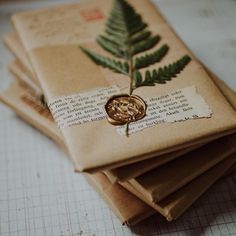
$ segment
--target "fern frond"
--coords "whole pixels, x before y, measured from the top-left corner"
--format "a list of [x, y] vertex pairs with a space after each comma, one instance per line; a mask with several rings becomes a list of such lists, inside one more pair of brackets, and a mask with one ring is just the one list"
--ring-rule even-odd
[[106, 28], [105, 31], [105, 33], [111, 37], [113, 37], [117, 39], [118, 40], [123, 40], [124, 42], [124, 38], [127, 38], [123, 36], [125, 35], [123, 34], [122, 33], [109, 28]]
[[152, 76], [152, 77], [156, 84], [157, 83], [161, 83], [171, 80], [171, 79], [176, 77], [186, 66], [191, 60], [191, 58], [187, 55], [184, 56], [175, 62], [173, 63], [158, 69], [159, 70], [155, 72], [155, 70], [153, 71]]
[[98, 65], [103, 66], [101, 67], [107, 68], [117, 73], [124, 74], [124, 75], [128, 75], [129, 70], [129, 66], [128, 63], [120, 62], [122, 61], [117, 61], [113, 59], [106, 57], [103, 56], [93, 52], [85, 48], [81, 47], [80, 47], [83, 52], [94, 62]]
[[120, 48], [125, 48], [128, 46], [125, 44], [126, 43], [120, 40], [117, 40], [117, 38], [110, 37], [108, 36], [101, 35], [99, 36], [98, 36], [97, 40], [99, 40], [104, 41], [105, 45], [107, 43], [111, 45], [111, 44], [115, 46], [113, 47]]
[[134, 78], [132, 86], [137, 88], [137, 87], [141, 86], [143, 78], [142, 79], [142, 75], [139, 71], [135, 71], [133, 77], [134, 75]]
[[131, 36], [130, 43], [131, 45], [136, 43], [140, 43], [138, 42], [145, 40], [151, 36], [151, 32], [149, 31], [141, 31], [140, 33], [136, 34], [132, 37]]
[[107, 41], [108, 40], [103, 40], [105, 39], [100, 37], [98, 38], [97, 39], [97, 43], [105, 50], [110, 53], [114, 56], [118, 57], [119, 58], [126, 58], [125, 54], [126, 53], [119, 48], [121, 47], [116, 46], [112, 43]]
[[162, 47], [150, 54], [146, 54], [146, 55], [139, 57], [135, 59], [135, 69], [140, 69], [145, 68], [151, 65], [161, 61], [161, 60], [167, 53], [169, 49], [169, 46], [165, 44]]
[[146, 29], [148, 25], [146, 23], [142, 22], [138, 23], [140, 24], [136, 23], [136, 24], [132, 26], [133, 25], [129, 26], [129, 36], [131, 36], [145, 29], [145, 27]]
[[158, 84], [164, 84], [168, 81], [169, 81], [173, 78], [177, 77], [177, 76], [186, 66], [191, 60], [191, 58], [187, 55], [184, 56], [175, 62], [166, 66], [162, 67], [157, 70], [155, 68], [152, 72], [148, 71], [150, 70], [146, 71], [144, 81], [142, 77], [142, 83], [139, 78], [139, 81], [135, 83], [135, 87], [137, 88], [143, 86], [153, 86], [157, 83]]
[[158, 35], [150, 37], [144, 41], [140, 41], [142, 42], [136, 44], [131, 47], [132, 56], [133, 55], [135, 55], [139, 53], [143, 52], [152, 48], [160, 41], [160, 36]]
[[127, 3], [126, 1], [122, 0], [116, 0], [114, 6], [112, 10], [109, 18], [107, 22], [107, 26], [110, 30], [114, 30], [119, 31], [123, 33], [125, 33], [129, 36], [130, 36], [143, 29], [147, 27], [147, 24], [142, 21], [142, 19], [141, 15], [137, 14], [132, 6]]
[[[147, 53], [144, 55], [134, 58], [137, 54], [142, 53], [154, 48], [161, 39], [160, 35], [154, 35], [147, 29], [148, 25], [143, 20], [141, 15], [137, 13], [133, 7], [125, 0], [114, 0], [114, 4], [109, 17], [106, 23], [105, 33], [97, 38], [97, 42], [103, 49], [114, 57], [123, 59], [122, 61], [100, 55], [85, 48], [81, 47], [81, 49], [92, 61], [98, 65], [118, 73], [126, 75], [130, 78], [130, 90], [129, 94], [131, 95], [136, 88], [144, 86], [154, 86], [157, 84], [164, 84], [179, 74], [192, 59], [188, 56], [184, 56], [175, 62], [166, 66], [151, 71], [147, 70], [143, 76], [139, 70], [161, 61], [163, 57], [167, 54], [169, 48], [166, 44], [151, 53]], [[128, 129], [129, 123], [126, 124], [126, 133], [128, 136]]]

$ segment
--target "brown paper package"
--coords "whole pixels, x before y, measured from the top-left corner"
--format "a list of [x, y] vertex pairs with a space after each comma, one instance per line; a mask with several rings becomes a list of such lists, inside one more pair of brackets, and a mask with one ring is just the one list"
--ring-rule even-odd
[[[12, 64], [15, 65], [16, 68], [18, 66], [16, 65], [20, 63], [18, 63], [17, 63], [16, 62]], [[12, 72], [14, 72], [14, 65], [12, 68]], [[22, 73], [24, 72], [20, 73], [18, 74], [20, 75], [24, 74]], [[222, 155], [225, 157], [227, 155]], [[220, 160], [215, 160], [218, 161]], [[214, 161], [213, 164], [215, 163]], [[14, 74], [16, 74], [15, 72]], [[190, 181], [189, 179], [188, 181]], [[191, 159], [190, 158], [190, 160], [191, 160]], [[209, 166], [208, 167], [209, 169]], [[201, 169], [201, 171], [202, 171], [202, 170]], [[172, 184], [172, 186], [173, 186], [173, 185]]]
[[[3, 102], [13, 110], [24, 120], [30, 124], [35, 127], [40, 131], [45, 134], [65, 149], [61, 135], [57, 127], [51, 118], [49, 110], [44, 107], [41, 103], [38, 97], [34, 95], [27, 89], [25, 89], [24, 84], [19, 85], [19, 81], [13, 81], [11, 87], [6, 91], [0, 95], [0, 100]], [[86, 175], [90, 182], [101, 195], [111, 208], [117, 216], [121, 219], [122, 223], [129, 225], [133, 225], [137, 223], [147, 217], [155, 213], [156, 211], [125, 189], [118, 184], [112, 185], [108, 179], [101, 173], [90, 175]]]
[[[235, 135], [218, 140], [200, 148], [190, 153], [185, 155], [178, 160], [172, 162], [166, 165], [161, 168], [155, 169], [143, 175], [132, 180], [130, 180], [130, 184], [149, 199], [149, 201], [159, 201], [163, 199], [189, 182], [216, 164], [224, 159], [231, 154], [236, 151], [236, 148], [234, 144], [236, 137]], [[189, 149], [185, 150], [180, 150], [177, 154], [173, 153], [173, 155], [167, 154], [168, 156], [165, 155], [162, 159], [166, 158], [168, 159], [162, 162], [160, 158], [158, 161], [152, 159], [139, 163], [133, 164], [140, 169], [146, 168], [144, 167], [146, 166], [148, 170], [151, 164], [156, 165], [160, 165], [168, 161], [185, 153], [191, 151]], [[22, 65], [20, 68], [19, 62], [15, 61], [10, 67], [11, 68], [11, 72], [21, 78], [24, 73], [22, 70]], [[29, 81], [30, 79], [25, 79], [26, 76], [23, 76], [23, 81]], [[142, 164], [144, 162], [148, 163], [143, 167]], [[216, 155], [218, 152], [223, 154], [219, 155]], [[205, 157], [205, 156], [207, 156], [207, 162]], [[110, 175], [106, 173], [108, 176]]]
[[[136, 163], [125, 166], [107, 171], [105, 171], [106, 174], [112, 183], [119, 181], [123, 182], [141, 175], [170, 161], [191, 151], [191, 147], [186, 149], [182, 150], [172, 153], [161, 156], [157, 158], [154, 158]], [[215, 75], [207, 69], [208, 72], [215, 83], [225, 96], [226, 98], [229, 102], [234, 108], [236, 111], [236, 95], [235, 91], [232, 90], [227, 87], [224, 82], [218, 79], [217, 79], [216, 75]], [[196, 148], [199, 147], [198, 145]], [[192, 148], [195, 149], [195, 147]]]
[[30, 62], [27, 54], [23, 47], [17, 34], [14, 31], [9, 33], [4, 37], [5, 46], [6, 45], [10, 51], [14, 53], [14, 55], [21, 63], [24, 68], [24, 72], [27, 76], [31, 78], [31, 82], [27, 81], [30, 86], [32, 83], [39, 86], [39, 82], [35, 75], [34, 74], [33, 69]]
[[[108, 203], [120, 219], [125, 223], [131, 225], [137, 222], [154, 213], [152, 209], [148, 207], [142, 202], [125, 190], [120, 186], [118, 184], [112, 185], [108, 180], [103, 174], [96, 174], [94, 175], [89, 175], [90, 180], [103, 197]], [[30, 103], [21, 97], [27, 97], [34, 98], [30, 91], [26, 89], [19, 85], [19, 83], [15, 80], [10, 89], [0, 96], [1, 100], [3, 101], [14, 110], [15, 110], [18, 115], [31, 124], [40, 130], [48, 135], [57, 141], [61, 138], [56, 138], [59, 133], [59, 131], [51, 133], [53, 129], [57, 130], [55, 125], [50, 118], [44, 115], [45, 113], [42, 112], [42, 106], [43, 105], [39, 106], [40, 102], [36, 103], [33, 98], [33, 102]], [[186, 193], [182, 190], [182, 196], [178, 195], [176, 196], [180, 198], [175, 199], [179, 204], [168, 205], [168, 209], [174, 209], [179, 207], [181, 209], [181, 207], [186, 206], [186, 201], [190, 206], [189, 202], [193, 202], [192, 198], [189, 199], [184, 197]], [[196, 198], [210, 186], [217, 178], [212, 179], [207, 177], [209, 182], [201, 181], [199, 185]], [[216, 169], [216, 173], [221, 177], [225, 171], [227, 165], [226, 164], [220, 168], [213, 167]], [[162, 212], [167, 211], [163, 207]], [[193, 188], [190, 192], [195, 191]], [[221, 163], [217, 165], [218, 167]], [[36, 100], [39, 98], [35, 98]], [[46, 122], [47, 120], [49, 124]], [[182, 210], [183, 212], [185, 208]], [[133, 206], [129, 207], [126, 206]]]
[[169, 221], [175, 220], [183, 214], [204, 192], [215, 182], [225, 174], [222, 174], [226, 172], [236, 161], [236, 154], [233, 154], [200, 176], [192, 181], [191, 183], [186, 185], [182, 188], [168, 197], [161, 201], [157, 203], [152, 202], [147, 199], [142, 193], [138, 191], [131, 185], [127, 182], [122, 183], [123, 188], [124, 187], [138, 197], [158, 211], [161, 214]]
[[[132, 164], [118, 168], [105, 171], [106, 175], [112, 183], [119, 181], [125, 181], [138, 176], [146, 172], [164, 164], [185, 154], [186, 153], [199, 147], [204, 144], [201, 144], [191, 147], [171, 153], [154, 158]], [[16, 32], [12, 32], [5, 37], [5, 43], [14, 55], [18, 58], [25, 59], [19, 61], [19, 59], [10, 64], [9, 68], [12, 73], [17, 77], [15, 78], [21, 78], [21, 82], [25, 82], [25, 85], [30, 87], [35, 94], [39, 96], [43, 94], [43, 91], [34, 82], [29, 75], [25, 72], [32, 70], [31, 66], [24, 71], [24, 67], [29, 65], [30, 63], [29, 61], [27, 62], [26, 54], [22, 45]], [[14, 46], [11, 44], [15, 44]]]
[[[169, 63], [186, 54], [191, 55], [192, 61], [178, 77], [165, 85], [157, 86], [150, 88], [140, 88], [135, 92], [143, 98], [165, 94], [171, 91], [194, 85], [199, 93], [206, 101], [213, 113], [211, 119], [200, 119], [181, 122], [161, 124], [134, 134], [128, 138], [117, 134], [116, 128], [104, 120], [89, 123], [82, 125], [76, 125], [62, 129], [62, 133], [77, 171], [97, 171], [114, 168], [175, 151], [204, 142], [217, 137], [226, 135], [233, 132], [236, 126], [236, 116], [235, 112], [211, 80], [205, 70], [173, 32], [152, 4], [146, 0], [135, 1], [129, 0], [131, 4], [135, 6], [154, 33], [161, 34], [163, 43], [167, 43], [170, 47], [170, 51], [166, 57], [160, 64]], [[109, 14], [113, 0], [107, 0], [95, 1], [89, 0], [76, 4], [72, 4], [49, 8], [47, 9], [15, 14], [12, 18], [15, 27], [20, 37], [29, 57], [36, 75], [49, 102], [54, 98], [119, 83], [128, 85], [128, 81], [121, 76], [112, 73], [95, 65], [79, 50], [78, 45], [83, 45], [100, 51], [94, 40], [104, 27], [105, 19], [89, 22], [84, 19], [81, 12], [97, 8], [105, 17]], [[96, 148], [92, 148], [86, 140], [90, 140]]]
[[176, 160], [169, 163], [161, 167], [148, 172], [134, 179], [128, 181], [136, 190], [140, 192], [150, 201], [154, 202], [158, 202], [162, 200], [206, 171], [218, 163], [222, 161], [235, 152], [236, 152], [236, 133], [223, 138], [221, 138], [208, 144], [181, 157]]
[[[233, 153], [236, 152], [235, 142], [236, 138], [236, 134], [234, 134], [227, 137], [219, 139], [204, 146], [194, 151], [187, 154], [182, 157], [163, 166], [153, 170], [141, 176], [131, 180], [129, 182], [136, 190], [140, 192], [151, 202], [160, 201], [166, 197], [191, 181]], [[20, 62], [14, 62], [12, 67], [10, 66], [12, 72], [16, 75], [20, 68], [14, 72]], [[25, 72], [21, 71], [22, 72], [17, 74], [20, 76]], [[143, 166], [139, 165], [140, 169]]]

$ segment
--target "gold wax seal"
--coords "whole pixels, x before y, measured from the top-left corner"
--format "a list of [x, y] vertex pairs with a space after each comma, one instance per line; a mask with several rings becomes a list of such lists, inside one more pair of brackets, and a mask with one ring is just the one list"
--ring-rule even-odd
[[136, 95], [120, 94], [122, 95], [115, 95], [111, 97], [110, 97], [105, 106], [105, 109], [108, 116], [108, 120], [110, 124], [117, 125], [122, 125], [140, 120], [141, 119], [146, 115], [146, 104], [143, 100], [143, 99]]

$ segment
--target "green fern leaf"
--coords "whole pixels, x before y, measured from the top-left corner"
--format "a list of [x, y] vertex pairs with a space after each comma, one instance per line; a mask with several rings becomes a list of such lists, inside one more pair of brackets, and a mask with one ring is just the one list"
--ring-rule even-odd
[[132, 37], [131, 36], [130, 43], [132, 45], [136, 43], [140, 43], [138, 42], [145, 40], [151, 36], [151, 32], [149, 31], [141, 31], [140, 33], [136, 34]]
[[135, 59], [135, 69], [140, 69], [145, 68], [151, 65], [161, 61], [161, 60], [167, 53], [169, 49], [169, 48], [166, 44], [162, 46], [162, 47], [150, 54], [147, 54], [143, 56], [139, 57]]
[[98, 36], [97, 40], [99, 41], [103, 41], [104, 44], [107, 44], [105, 43], [112, 45], [117, 48], [125, 48], [128, 46], [125, 44], [126, 43], [120, 40], [117, 40], [117, 38], [113, 38], [108, 36], [101, 35], [99, 36]]
[[186, 66], [191, 60], [191, 59], [187, 54], [180, 59], [173, 63], [168, 65], [169, 66], [164, 66], [164, 67], [159, 69], [157, 73], [154, 73], [154, 70], [152, 75], [154, 76], [152, 76], [156, 84], [157, 83], [161, 83], [171, 80], [171, 79], [176, 77]]
[[105, 39], [100, 37], [98, 38], [97, 39], [97, 43], [105, 50], [110, 53], [114, 56], [120, 58], [126, 58], [125, 53], [125, 52], [121, 50], [118, 46], [116, 46], [112, 43], [106, 40], [103, 40]]
[[83, 52], [94, 62], [98, 65], [103, 66], [101, 67], [107, 68], [117, 73], [122, 73], [120, 74], [128, 75], [129, 70], [129, 66], [128, 63], [124, 63], [120, 61], [117, 61], [113, 59], [106, 57], [102, 56], [87, 49], [82, 47], [80, 47]]
[[135, 88], [142, 86], [153, 86], [158, 83], [163, 84], [175, 77], [181, 72], [191, 59], [187, 56], [185, 56], [179, 60], [167, 66], [162, 67], [157, 70], [150, 71], [146, 71], [144, 78], [143, 77], [139, 70], [147, 67], [161, 61], [163, 57], [167, 54], [169, 48], [166, 44], [151, 53], [147, 53], [142, 56], [134, 58], [135, 55], [145, 52], [155, 47], [161, 38], [159, 35], [152, 35], [150, 31], [146, 29], [148, 26], [143, 20], [141, 15], [137, 13], [133, 7], [125, 0], [114, 0], [114, 4], [106, 24], [105, 34], [101, 35], [97, 38], [97, 42], [103, 49], [117, 58], [123, 59], [125, 61], [117, 61], [117, 60], [99, 55], [89, 50], [82, 48], [82, 49], [96, 64], [109, 69], [117, 73], [127, 74], [131, 80], [130, 95]]
[[[85, 48], [80, 48], [92, 61], [98, 65], [111, 70], [117, 73], [120, 73], [126, 75], [130, 78], [130, 96], [136, 88], [143, 86], [154, 86], [157, 84], [163, 84], [175, 77], [180, 73], [191, 60], [190, 56], [185, 56], [173, 63], [151, 71], [147, 70], [143, 76], [139, 70], [145, 68], [156, 63], [160, 62], [167, 53], [169, 49], [168, 45], [163, 45], [162, 47], [144, 55], [134, 58], [137, 54], [145, 52], [154, 48], [161, 39], [160, 35], [154, 35], [147, 29], [148, 25], [143, 20], [141, 15], [137, 13], [133, 7], [125, 0], [114, 0], [114, 4], [109, 17], [106, 23], [105, 32], [97, 38], [97, 42], [103, 49], [114, 57], [122, 59], [122, 61], [100, 55]], [[128, 123], [126, 131], [128, 134]]]
[[145, 79], [140, 82], [135, 84], [136, 88], [138, 87], [145, 86], [153, 86], [157, 83], [158, 84], [164, 84], [168, 81], [169, 81], [173, 78], [177, 77], [177, 76], [186, 66], [191, 60], [191, 59], [187, 54], [180, 59], [173, 63], [166, 66], [162, 67], [157, 70], [155, 68], [151, 73], [150, 71], [146, 71], [145, 75]]
[[144, 41], [142, 41], [132, 46], [131, 49], [132, 55], [135, 55], [139, 53], [143, 52], [152, 48], [159, 42], [160, 38], [160, 36], [158, 35], [150, 37]]
[[136, 87], [137, 87], [141, 86], [143, 78], [142, 79], [142, 75], [139, 71], [135, 71], [134, 74], [133, 86]]

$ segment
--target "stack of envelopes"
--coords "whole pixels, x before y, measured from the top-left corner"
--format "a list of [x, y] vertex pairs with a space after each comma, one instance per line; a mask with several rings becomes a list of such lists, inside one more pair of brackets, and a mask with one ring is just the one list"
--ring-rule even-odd
[[14, 78], [9, 89], [0, 95], [0, 99], [26, 121], [54, 140], [70, 157], [77, 172], [82, 172], [121, 220], [125, 224], [132, 225], [159, 211], [168, 221], [176, 219], [187, 209], [217, 180], [235, 169], [236, 155], [236, 93], [229, 88], [206, 69], [194, 56], [176, 35], [154, 6], [149, 1], [121, 0], [89, 0], [76, 3], [19, 13], [12, 16], [14, 31], [5, 36], [5, 44], [15, 56], [15, 60], [8, 67]]

